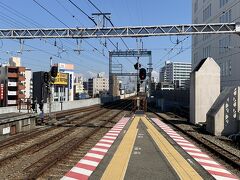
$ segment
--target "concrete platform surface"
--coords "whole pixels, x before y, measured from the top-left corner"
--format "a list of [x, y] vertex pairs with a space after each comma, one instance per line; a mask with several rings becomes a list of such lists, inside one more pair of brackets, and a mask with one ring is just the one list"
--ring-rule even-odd
[[[124, 118], [117, 124], [84, 156], [62, 179], [62, 180], [66, 180], [70, 178], [79, 179], [88, 179], [92, 180], [99, 179], [106, 180], [110, 179], [143, 180], [148, 179], [152, 180], [165, 179], [171, 180], [182, 179], [192, 179], [196, 180], [205, 179], [225, 179], [223, 178], [237, 179], [237, 177], [233, 175], [216, 163], [212, 159], [208, 160], [209, 157], [198, 148], [182, 137], [172, 129], [157, 118], [149, 118], [144, 115], [138, 115], [133, 118]], [[210, 162], [214, 163], [214, 166], [209, 165]]]

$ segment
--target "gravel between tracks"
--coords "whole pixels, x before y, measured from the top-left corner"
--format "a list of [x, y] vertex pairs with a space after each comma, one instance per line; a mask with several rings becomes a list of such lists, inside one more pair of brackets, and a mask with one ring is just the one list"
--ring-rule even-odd
[[[88, 129], [93, 127], [84, 126], [82, 127], [78, 127], [74, 129], [71, 133], [62, 138], [56, 142], [42, 149], [38, 152], [32, 153], [27, 153], [18, 158], [15, 158], [9, 161], [8, 161], [0, 167], [0, 173], [1, 177], [0, 179], [25, 179], [27, 175], [23, 173], [23, 170], [28, 167], [35, 162], [42, 158], [68, 141], [75, 137], [79, 137], [80, 138], [90, 130]], [[26, 141], [26, 142], [4, 149], [0, 151], [0, 158], [2, 158], [13, 153], [30, 146], [36, 143], [41, 142], [48, 138], [49, 137], [53, 136], [67, 128], [68, 127], [60, 127], [37, 137], [32, 137], [34, 138]], [[90, 122], [86, 123], [94, 126], [98, 126], [100, 122], [101, 121], [105, 121], [110, 115], [110, 114], [118, 112], [116, 110], [112, 110], [112, 111], [107, 112], [106, 117], [102, 117], [100, 116], [96, 118], [91, 119]], [[97, 133], [98, 134], [93, 136], [96, 141], [97, 137], [101, 138], [103, 134], [101, 134], [102, 131], [106, 132], [109, 128], [103, 128]], [[93, 141], [91, 141], [90, 145], [85, 144], [79, 149], [86, 149], [87, 153], [88, 147], [91, 145]], [[108, 126], [112, 126], [114, 124], [112, 123], [108, 123]], [[121, 115], [122, 117], [122, 112]]]

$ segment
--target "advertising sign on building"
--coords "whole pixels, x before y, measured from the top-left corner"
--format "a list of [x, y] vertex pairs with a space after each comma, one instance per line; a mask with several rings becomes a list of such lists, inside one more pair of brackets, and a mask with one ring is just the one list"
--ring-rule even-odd
[[2, 84], [0, 84], [0, 100], [3, 100], [4, 98], [4, 85]]
[[55, 80], [53, 84], [57, 85], [61, 85], [66, 86], [68, 85], [68, 74], [64, 73], [58, 73], [57, 78], [56, 76]]

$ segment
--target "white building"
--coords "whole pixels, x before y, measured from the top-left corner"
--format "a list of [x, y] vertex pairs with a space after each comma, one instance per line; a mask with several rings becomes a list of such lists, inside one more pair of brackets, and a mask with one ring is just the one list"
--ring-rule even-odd
[[94, 78], [90, 78], [88, 81], [88, 92], [89, 96], [93, 97], [100, 96], [107, 93], [109, 89], [109, 79], [104, 77], [99, 74], [98, 75], [98, 76]]
[[75, 93], [76, 93], [80, 94], [84, 92], [83, 81], [83, 79], [82, 75], [78, 74], [74, 74], [74, 83]]
[[191, 63], [183, 62], [174, 62], [166, 61], [165, 64], [165, 66], [161, 68], [160, 73], [160, 82], [164, 82], [173, 83], [176, 89], [177, 88], [188, 88], [189, 84], [191, 69]]
[[[240, 65], [240, 54], [239, 50], [240, 44], [240, 35], [230, 35], [226, 34], [224, 35], [197, 35], [193, 36], [192, 45], [192, 64], [194, 68], [200, 60], [206, 58], [210, 56], [217, 62], [221, 69], [221, 87], [229, 86], [240, 85], [240, 73], [239, 69]], [[192, 0], [192, 23], [196, 24], [209, 23], [219, 23], [240, 22], [240, 0]]]
[[[58, 78], [59, 80], [54, 86], [52, 90], [53, 92], [54, 90], [53, 96], [53, 100], [56, 101], [60, 101], [58, 102], [65, 101], [73, 101], [74, 99], [74, 65], [72, 64], [58, 63], [58, 64], [53, 65], [58, 67], [59, 76], [62, 76], [62, 80], [68, 79], [67, 82], [68, 81], [67, 83], [63, 82], [61, 82], [61, 78], [60, 77]], [[65, 76], [66, 74], [68, 76], [66, 77]]]
[[25, 83], [24, 81], [25, 89], [24, 93], [27, 99], [28, 98], [32, 98], [32, 92], [33, 88], [32, 84], [33, 86], [32, 81], [32, 73], [31, 69], [26, 68], [25, 71]]

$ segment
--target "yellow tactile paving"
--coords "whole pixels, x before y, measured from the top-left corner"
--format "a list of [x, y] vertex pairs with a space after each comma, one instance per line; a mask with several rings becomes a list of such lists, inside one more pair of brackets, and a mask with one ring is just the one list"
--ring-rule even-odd
[[148, 129], [147, 130], [159, 148], [165, 156], [178, 175], [180, 179], [188, 180], [190, 179], [199, 180], [203, 178], [191, 167], [191, 166], [188, 162], [188, 161], [183, 158], [175, 149], [159, 132], [145, 117], [141, 117], [141, 119], [144, 123]]
[[104, 180], [112, 180], [112, 179], [116, 180], [120, 180], [124, 179], [124, 178], [129, 160], [131, 155], [132, 150], [134, 145], [138, 130], [137, 128], [138, 122], [139, 124], [140, 117], [135, 117], [132, 122], [122, 141], [119, 146], [112, 159], [106, 169], [101, 179]]

